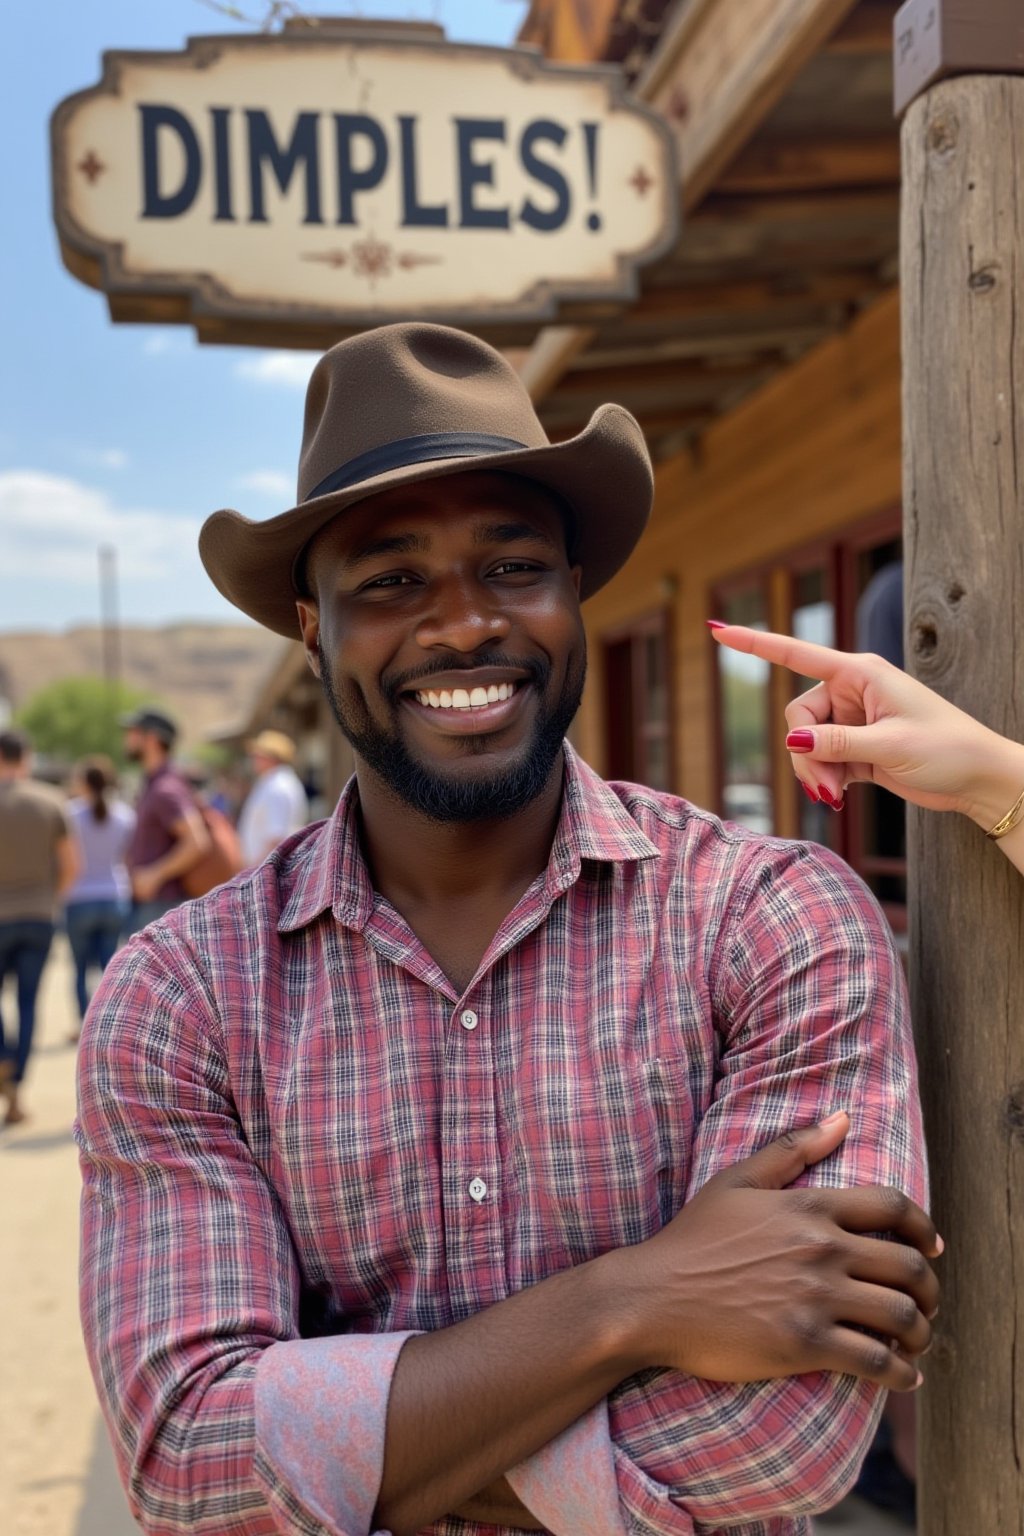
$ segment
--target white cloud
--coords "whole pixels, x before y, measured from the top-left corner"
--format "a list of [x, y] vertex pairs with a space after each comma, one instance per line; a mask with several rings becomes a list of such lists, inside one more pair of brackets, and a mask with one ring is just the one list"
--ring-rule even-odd
[[318, 356], [307, 352], [285, 351], [265, 351], [240, 360], [235, 367], [236, 376], [251, 382], [305, 391], [312, 370], [318, 360]]
[[264, 469], [253, 471], [240, 477], [237, 482], [239, 487], [279, 500], [283, 499], [291, 501], [295, 494], [295, 481], [293, 477], [279, 471]]
[[200, 519], [143, 508], [120, 506], [104, 491], [67, 477], [29, 469], [0, 471], [0, 623], [5, 628], [31, 623], [32, 627], [60, 625], [91, 615], [97, 607], [98, 549], [105, 545], [116, 549], [121, 615], [127, 621], [157, 622], [187, 616], [238, 617], [209, 583], [198, 556], [197, 541]]

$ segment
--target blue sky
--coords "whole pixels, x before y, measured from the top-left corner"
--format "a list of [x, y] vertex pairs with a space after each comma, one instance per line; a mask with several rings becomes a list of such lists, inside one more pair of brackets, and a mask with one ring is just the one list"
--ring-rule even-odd
[[[208, 511], [228, 504], [257, 519], [285, 509], [293, 499], [305, 380], [316, 355], [198, 345], [190, 328], [113, 325], [103, 295], [74, 280], [61, 264], [50, 208], [48, 120], [54, 105], [68, 93], [95, 84], [104, 48], [179, 48], [192, 33], [231, 31], [236, 24], [195, 0], [37, 0], [13, 8], [5, 22], [7, 68], [0, 103], [0, 137], [5, 193], [5, 237], [0, 243], [4, 339], [0, 354], [0, 630], [53, 629], [99, 621], [97, 546], [110, 543], [117, 548], [122, 620], [153, 624], [183, 618], [244, 621], [209, 584], [196, 555], [197, 530]], [[502, 44], [512, 42], [526, 8], [525, 0], [366, 0], [347, 6], [310, 2], [307, 12], [441, 21], [451, 39]], [[259, 20], [267, 9], [262, 0], [235, 0], [239, 9]]]

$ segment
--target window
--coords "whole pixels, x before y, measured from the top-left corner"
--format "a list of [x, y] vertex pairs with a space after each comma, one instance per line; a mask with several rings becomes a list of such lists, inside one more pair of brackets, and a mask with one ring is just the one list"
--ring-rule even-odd
[[[785, 720], [773, 709], [769, 666], [716, 647], [720, 805], [724, 816], [760, 831], [791, 834], [827, 845], [847, 860], [874, 892], [897, 934], [906, 930], [905, 807], [901, 801], [872, 785], [851, 785], [841, 817], [807, 800], [796, 781], [781, 777], [772, 796], [771, 764], [784, 759]], [[873, 649], [902, 666], [902, 568], [899, 512], [894, 511], [847, 532], [842, 538], [796, 551], [765, 568], [718, 589], [710, 596], [709, 611], [729, 622], [784, 630], [808, 641], [847, 650]], [[810, 688], [814, 681], [791, 675], [786, 691], [791, 699]]]
[[672, 735], [668, 615], [660, 611], [604, 638], [606, 749], [607, 777], [646, 784], [655, 789], [668, 790], [672, 787], [671, 743]]
[[[724, 817], [767, 835], [773, 831], [774, 817], [771, 774], [770, 665], [758, 658], [718, 648], [718, 692], [720, 716], [721, 800]], [[762, 629], [768, 628], [766, 593], [763, 584], [755, 581], [718, 594], [716, 611], [724, 621]]]

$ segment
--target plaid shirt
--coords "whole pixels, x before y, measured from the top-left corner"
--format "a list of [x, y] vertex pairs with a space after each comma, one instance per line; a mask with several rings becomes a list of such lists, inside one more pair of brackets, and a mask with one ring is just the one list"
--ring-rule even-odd
[[[821, 848], [759, 837], [649, 788], [605, 784], [568, 751], [563, 806], [548, 865], [502, 924], [461, 997], [397, 912], [373, 890], [359, 846], [353, 783], [330, 820], [291, 837], [261, 866], [137, 935], [107, 970], [82, 1035], [78, 1133], [84, 1170], [82, 1303], [89, 1355], [135, 1516], [153, 1533], [360, 1535], [370, 1531], [381, 1474], [389, 1384], [399, 1351], [412, 1332], [439, 1329], [573, 1264], [653, 1235], [710, 1176], [786, 1130], [845, 1106], [854, 1117], [850, 1137], [808, 1180], [827, 1185], [895, 1184], [924, 1199], [922, 1139], [901, 969], [880, 911], [849, 869]], [[733, 1386], [654, 1369], [632, 1378], [508, 1477], [519, 1496], [557, 1536], [743, 1531], [751, 1536], [794, 1536], [849, 1487], [873, 1431], [881, 1394], [854, 1378], [822, 1374]], [[484, 1529], [449, 1516], [431, 1529], [446, 1536], [478, 1536]]]

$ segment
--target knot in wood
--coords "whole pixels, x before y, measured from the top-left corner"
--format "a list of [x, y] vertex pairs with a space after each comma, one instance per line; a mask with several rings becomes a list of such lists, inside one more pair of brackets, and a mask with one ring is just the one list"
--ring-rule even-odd
[[1004, 1104], [1004, 1123], [1011, 1137], [1024, 1143], [1024, 1083], [1017, 1083], [1011, 1087]]
[[998, 269], [996, 263], [972, 271], [968, 280], [968, 286], [975, 293], [989, 293], [997, 286], [998, 280], [997, 273]]
[[929, 125], [926, 140], [927, 150], [933, 155], [943, 158], [949, 158], [957, 148], [960, 127], [958, 119], [954, 112], [947, 110], [933, 119]]
[[911, 647], [914, 655], [919, 661], [929, 661], [934, 658], [938, 649], [938, 629], [934, 619], [922, 615], [912, 621], [910, 632]]

